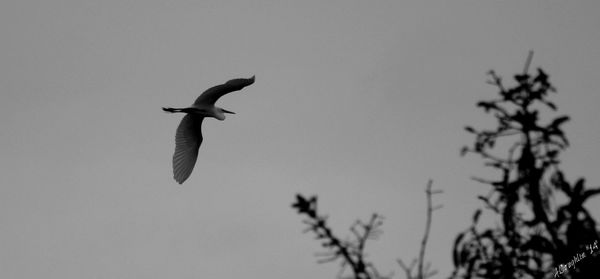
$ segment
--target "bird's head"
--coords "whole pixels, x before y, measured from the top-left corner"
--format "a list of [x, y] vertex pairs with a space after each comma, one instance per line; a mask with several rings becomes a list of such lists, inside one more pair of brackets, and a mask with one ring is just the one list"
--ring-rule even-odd
[[235, 112], [229, 111], [225, 109], [219, 107], [217, 111], [220, 113], [217, 113], [217, 119], [223, 121], [221, 120], [225, 120], [226, 117], [225, 116], [226, 113], [231, 114], [235, 114]]
[[254, 75], [250, 78], [243, 78], [233, 79], [226, 82], [226, 84], [233, 86], [240, 87], [242, 88], [250, 85], [254, 83], [255, 81], [255, 77]]

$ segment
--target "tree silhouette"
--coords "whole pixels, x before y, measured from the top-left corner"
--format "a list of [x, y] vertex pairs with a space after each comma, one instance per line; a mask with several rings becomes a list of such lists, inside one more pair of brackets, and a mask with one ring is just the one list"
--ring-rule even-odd
[[[552, 93], [556, 93], [547, 73], [539, 67], [534, 75], [528, 72], [534, 52], [530, 51], [523, 72], [514, 76], [515, 86], [505, 87], [501, 76], [490, 70], [488, 83], [497, 88], [499, 96], [494, 99], [477, 102], [477, 106], [496, 119], [497, 125], [492, 129], [478, 129], [468, 126], [464, 129], [475, 136], [473, 146], [466, 146], [461, 149], [461, 155], [473, 153], [483, 158], [484, 165], [498, 171], [498, 179], [492, 180], [476, 177], [472, 179], [492, 187], [487, 195], [478, 197], [483, 203], [485, 211], [478, 208], [473, 215], [471, 226], [457, 235], [452, 252], [454, 269], [449, 278], [503, 278], [595, 278], [600, 270], [600, 233], [593, 218], [584, 205], [587, 200], [600, 193], [600, 187], [587, 188], [584, 177], [569, 183], [560, 167], [559, 155], [570, 145], [562, 127], [570, 118], [564, 115], [552, 116], [558, 107], [549, 100]], [[355, 279], [389, 278], [381, 276], [373, 264], [366, 260], [364, 252], [367, 240], [375, 238], [381, 233], [382, 217], [374, 213], [368, 222], [357, 221], [350, 229], [353, 237], [349, 240], [343, 240], [335, 235], [327, 223], [327, 217], [317, 213], [317, 196], [307, 198], [298, 194], [292, 207], [306, 217], [307, 232], [312, 231], [327, 251], [321, 254], [319, 262], [341, 261], [340, 277], [348, 266]], [[426, 279], [437, 273], [429, 270], [430, 264], [424, 265], [424, 255], [430, 228], [432, 212], [440, 206], [432, 206], [431, 196], [441, 191], [431, 191], [431, 181], [427, 187], [427, 215], [426, 226], [419, 256], [409, 265], [397, 260], [408, 279]], [[496, 223], [490, 227], [479, 228], [479, 219], [485, 213], [498, 217]]]
[[[375, 213], [371, 215], [370, 219], [366, 222], [358, 220], [349, 228], [353, 238], [347, 240], [343, 240], [334, 233], [327, 223], [327, 217], [318, 213], [317, 206], [317, 196], [312, 196], [307, 198], [297, 193], [295, 203], [291, 205], [299, 214], [308, 217], [303, 221], [307, 226], [306, 232], [313, 232], [322, 245], [327, 251], [317, 254], [319, 258], [318, 262], [323, 263], [341, 260], [341, 269], [338, 275], [339, 278], [370, 279], [379, 279], [390, 278], [392, 275], [384, 276], [379, 273], [374, 264], [366, 260], [365, 249], [367, 241], [373, 239], [377, 239], [382, 232], [381, 227], [383, 223], [383, 219], [381, 215]], [[427, 217], [425, 230], [420, 249], [419, 257], [414, 259], [410, 266], [405, 265], [403, 261], [398, 259], [398, 263], [405, 273], [407, 279], [423, 279], [430, 278], [438, 272], [434, 270], [430, 270], [431, 263], [424, 265], [426, 245], [428, 240], [433, 211], [440, 209], [442, 205], [434, 206], [432, 202], [432, 196], [442, 192], [439, 190], [431, 190], [433, 181], [429, 180], [426, 188], [427, 204]], [[352, 277], [343, 277], [344, 272], [348, 268], [352, 271]]]
[[[500, 221], [495, 227], [479, 230], [477, 225], [482, 212], [478, 209], [474, 214], [472, 227], [458, 234], [454, 245], [453, 258], [455, 269], [451, 278], [552, 278], [561, 276], [565, 278], [593, 278], [597, 275], [600, 258], [597, 247], [600, 235], [596, 228], [596, 223], [584, 206], [585, 201], [600, 192], [600, 188], [588, 189], [583, 178], [570, 184], [559, 167], [559, 154], [570, 145], [561, 127], [569, 120], [568, 116], [549, 117], [550, 121], [543, 121], [541, 116], [556, 111], [558, 107], [548, 99], [556, 91], [545, 71], [539, 68], [534, 76], [527, 72], [534, 53], [530, 52], [523, 72], [514, 76], [516, 84], [512, 87], [505, 87], [502, 78], [493, 71], [489, 71], [490, 83], [498, 89], [499, 98], [478, 102], [478, 106], [497, 120], [496, 129], [479, 129], [468, 126], [464, 129], [476, 137], [473, 145], [462, 149], [461, 154], [474, 153], [484, 158], [485, 165], [498, 171], [500, 177], [495, 180], [473, 178], [492, 187], [488, 196], [479, 196], [486, 209], [499, 217]], [[562, 195], [566, 203], [558, 204], [556, 197]]]
[[351, 240], [343, 240], [334, 234], [332, 230], [327, 223], [327, 217], [319, 214], [317, 210], [317, 196], [313, 196], [306, 198], [297, 193], [296, 201], [292, 206], [302, 215], [308, 216], [304, 221], [308, 226], [305, 232], [311, 231], [316, 235], [316, 239], [320, 241], [322, 246], [329, 251], [317, 254], [320, 258], [317, 262], [324, 263], [334, 261], [341, 259], [341, 266], [340, 275], [343, 273], [345, 268], [349, 266], [353, 274], [355, 279], [372, 279], [383, 278], [372, 263], [366, 261], [364, 251], [367, 240], [376, 238], [381, 234], [382, 216], [373, 213], [368, 222], [357, 221], [350, 228], [354, 238]]

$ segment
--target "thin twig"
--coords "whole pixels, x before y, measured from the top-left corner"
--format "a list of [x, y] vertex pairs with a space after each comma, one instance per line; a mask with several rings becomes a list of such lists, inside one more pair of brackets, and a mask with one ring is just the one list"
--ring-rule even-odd
[[533, 50], [530, 50], [528, 54], [528, 55], [524, 68], [523, 73], [524, 75], [528, 73], [529, 67], [533, 57]]
[[[432, 196], [435, 194], [439, 194], [443, 192], [440, 190], [431, 190], [433, 182], [432, 180], [429, 180], [425, 190], [427, 198], [427, 210], [425, 230], [424, 235], [422, 240], [418, 259], [413, 259], [409, 267], [400, 259], [396, 260], [400, 266], [404, 271], [406, 275], [407, 279], [425, 279], [430, 277], [437, 273], [437, 271], [429, 271], [430, 266], [429, 262], [424, 268], [425, 258], [425, 253], [430, 231], [433, 211], [440, 209], [443, 205], [432, 206]], [[412, 275], [415, 264], [417, 265], [416, 276]]]
[[423, 278], [423, 265], [426, 246], [429, 235], [431, 223], [431, 218], [433, 209], [432, 208], [431, 200], [432, 192], [431, 193], [432, 180], [429, 180], [427, 186], [426, 190], [427, 198], [427, 214], [425, 232], [421, 244], [420, 254], [418, 264], [418, 278], [421, 279]]

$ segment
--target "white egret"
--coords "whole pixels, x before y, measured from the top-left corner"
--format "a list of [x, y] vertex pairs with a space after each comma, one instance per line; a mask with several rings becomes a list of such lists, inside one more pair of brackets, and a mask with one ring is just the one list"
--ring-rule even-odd
[[181, 108], [162, 108], [165, 112], [176, 113], [186, 113], [179, 125], [176, 131], [176, 142], [175, 151], [173, 157], [173, 168], [174, 178], [180, 185], [189, 177], [195, 165], [197, 159], [198, 151], [203, 139], [201, 129], [201, 125], [205, 117], [211, 117], [222, 121], [225, 120], [225, 113], [234, 114], [234, 112], [223, 109], [214, 105], [217, 100], [224, 95], [231, 92], [240, 90], [254, 83], [255, 75], [247, 79], [242, 78], [230, 80], [223, 84], [212, 87], [203, 92], [195, 101], [191, 107]]

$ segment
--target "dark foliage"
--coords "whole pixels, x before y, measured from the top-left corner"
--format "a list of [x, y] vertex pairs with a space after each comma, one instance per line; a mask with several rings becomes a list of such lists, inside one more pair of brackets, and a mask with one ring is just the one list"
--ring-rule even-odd
[[[488, 196], [479, 196], [488, 212], [499, 217], [496, 227], [477, 229], [482, 211], [478, 210], [474, 213], [472, 226], [458, 235], [454, 244], [453, 258], [455, 269], [452, 278], [552, 278], [560, 276], [566, 278], [596, 278], [600, 270], [600, 252], [591, 248], [600, 238], [595, 221], [584, 206], [584, 202], [600, 192], [600, 188], [589, 189], [582, 178], [573, 183], [567, 181], [559, 166], [559, 154], [570, 145], [562, 127], [569, 120], [568, 116], [551, 117], [549, 121], [542, 121], [541, 115], [550, 114], [557, 110], [557, 106], [549, 100], [550, 94], [556, 92], [545, 71], [538, 69], [536, 74], [529, 74], [528, 69], [532, 54], [531, 52], [523, 72], [514, 76], [515, 86], [505, 87], [502, 78], [493, 71], [489, 71], [490, 83], [498, 89], [498, 98], [477, 103], [478, 106], [497, 120], [497, 127], [493, 129], [478, 129], [468, 126], [464, 129], [475, 136], [475, 144], [463, 148], [460, 154], [475, 153], [482, 157], [486, 165], [498, 171], [500, 177], [495, 180], [473, 178], [492, 187]], [[556, 196], [562, 196], [566, 202], [562, 204], [557, 203]], [[580, 257], [584, 252], [585, 258]]]

